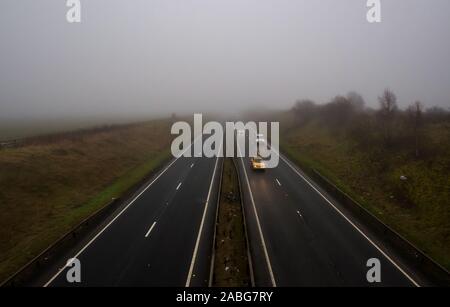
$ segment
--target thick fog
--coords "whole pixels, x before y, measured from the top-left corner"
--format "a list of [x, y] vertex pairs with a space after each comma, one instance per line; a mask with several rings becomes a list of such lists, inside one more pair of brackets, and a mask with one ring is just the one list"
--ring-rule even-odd
[[382, 22], [369, 24], [366, 19], [366, 0], [151, 0], [81, 0], [81, 24], [66, 22], [66, 0], [0, 0], [0, 118], [16, 118], [97, 115], [120, 116], [210, 111], [235, 113], [253, 106], [264, 108], [288, 108], [298, 99], [306, 97], [324, 103], [336, 95], [354, 91], [361, 93], [369, 105], [376, 106], [378, 95], [388, 86], [397, 94], [400, 106], [406, 106], [418, 98], [426, 105], [450, 106], [450, 0], [382, 0]]

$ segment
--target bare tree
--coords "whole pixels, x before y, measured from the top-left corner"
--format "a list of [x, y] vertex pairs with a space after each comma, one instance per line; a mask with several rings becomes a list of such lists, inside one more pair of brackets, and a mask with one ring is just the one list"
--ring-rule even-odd
[[302, 125], [303, 124], [307, 123], [311, 118], [315, 114], [317, 107], [314, 101], [305, 99], [306, 100], [300, 100], [296, 102], [294, 107], [293, 108], [293, 112], [295, 112], [297, 118], [298, 124]]
[[383, 131], [383, 136], [385, 143], [387, 146], [391, 145], [393, 133], [393, 127], [396, 113], [398, 109], [397, 104], [397, 99], [395, 94], [389, 89], [385, 89], [383, 93], [379, 98], [380, 109], [378, 113], [381, 120], [382, 127]]
[[342, 96], [336, 96], [332, 101], [326, 104], [322, 108], [322, 116], [325, 123], [327, 125], [334, 128], [342, 128], [347, 127], [350, 121], [353, 117], [355, 113], [355, 107], [346, 97]]
[[428, 108], [424, 113], [424, 118], [426, 118], [426, 121], [434, 122], [434, 123], [438, 122], [449, 121], [450, 119], [450, 108], [447, 110], [441, 107], [433, 106], [435, 107]]
[[364, 99], [359, 93], [352, 91], [353, 92], [349, 92], [346, 97], [347, 99], [352, 105], [356, 111], [361, 111], [363, 110], [365, 106], [365, 102]]
[[422, 119], [423, 109], [421, 102], [417, 101], [409, 107], [408, 110], [409, 117], [413, 127], [413, 131], [415, 142], [415, 157], [419, 157], [420, 154], [419, 149], [419, 142], [422, 123]]

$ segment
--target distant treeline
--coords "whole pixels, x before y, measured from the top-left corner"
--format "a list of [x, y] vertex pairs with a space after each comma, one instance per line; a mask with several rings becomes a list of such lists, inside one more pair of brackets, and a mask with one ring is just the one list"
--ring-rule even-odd
[[433, 154], [433, 149], [429, 145], [427, 133], [423, 132], [428, 124], [450, 123], [450, 112], [440, 107], [433, 107], [425, 109], [420, 101], [415, 102], [405, 109], [399, 109], [397, 102], [397, 98], [393, 91], [387, 89], [378, 97], [379, 107], [375, 109], [367, 107], [362, 96], [355, 92], [351, 92], [344, 96], [337, 96], [326, 104], [317, 104], [311, 100], [298, 100], [292, 109], [295, 115], [295, 124], [299, 126], [305, 125], [314, 120], [328, 128], [335, 133], [344, 133], [361, 146], [370, 146], [384, 152], [394, 150], [398, 147], [409, 148], [411, 153], [418, 158]]

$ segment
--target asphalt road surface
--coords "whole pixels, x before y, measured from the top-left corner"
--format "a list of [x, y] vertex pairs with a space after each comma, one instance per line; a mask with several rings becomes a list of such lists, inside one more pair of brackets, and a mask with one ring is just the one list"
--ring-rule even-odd
[[[255, 286], [419, 286], [423, 282], [399, 258], [343, 208], [329, 195], [307, 177], [282, 155], [279, 165], [263, 172], [251, 170], [249, 158], [238, 158], [239, 175], [244, 199], [244, 211], [249, 240]], [[45, 278], [45, 286], [208, 286], [211, 278], [211, 262], [217, 205], [217, 195], [223, 158], [181, 158], [172, 161], [132, 198], [122, 209], [81, 244], [70, 256], [79, 259], [81, 263], [81, 283], [68, 283], [66, 279], [67, 268], [62, 264]], [[366, 276], [369, 269], [367, 260], [377, 258], [381, 265], [381, 283], [369, 283]]]
[[[245, 211], [250, 242], [250, 247], [253, 260], [255, 284], [259, 286], [418, 286], [419, 284], [406, 267], [366, 230], [356, 222], [340, 207], [338, 203], [317, 186], [289, 161], [282, 155], [278, 167], [261, 172], [252, 170], [249, 158], [239, 158], [240, 178], [243, 189]], [[368, 270], [367, 261], [372, 258], [379, 259], [381, 266], [381, 283], [368, 283], [366, 276]]]
[[[260, 286], [420, 286], [419, 282], [399, 259], [385, 249], [377, 239], [347, 214], [340, 205], [316, 185], [288, 160], [281, 155], [279, 164], [276, 168], [263, 171], [253, 171], [248, 158], [239, 158], [240, 178], [244, 194], [244, 204], [255, 275], [255, 285]], [[369, 283], [366, 276], [369, 269], [367, 261], [372, 258], [379, 259], [381, 266], [381, 283]]]
[[44, 286], [207, 286], [210, 278], [211, 260], [219, 178], [222, 158], [190, 158], [180, 157], [169, 164], [105, 226], [79, 249], [73, 256], [81, 261], [81, 283], [68, 283], [66, 278], [67, 268], [63, 268], [52, 273]]

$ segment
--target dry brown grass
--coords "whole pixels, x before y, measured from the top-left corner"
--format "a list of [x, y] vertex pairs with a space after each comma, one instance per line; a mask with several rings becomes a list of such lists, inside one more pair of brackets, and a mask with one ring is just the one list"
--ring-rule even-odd
[[[450, 148], [449, 144], [450, 130], [450, 124], [434, 124], [427, 127], [424, 133], [429, 136], [434, 155], [421, 159], [417, 159], [409, 153], [407, 149], [399, 148], [379, 158], [376, 155], [377, 146], [355, 146], [354, 141], [344, 134], [338, 135], [334, 134], [324, 127], [316, 123], [293, 129], [282, 136], [283, 150], [301, 165], [305, 165], [317, 170], [340, 188], [359, 202], [384, 222], [401, 234], [423, 251], [445, 267], [450, 270], [450, 179], [449, 175], [450, 159]], [[399, 178], [404, 174], [409, 179], [403, 183]]]
[[170, 144], [169, 121], [160, 120], [140, 124], [72, 133], [55, 138], [49, 137], [35, 140], [22, 147], [0, 150], [0, 280], [3, 280], [83, 219], [105, 204], [113, 197], [117, 197], [141, 179], [167, 157]]

